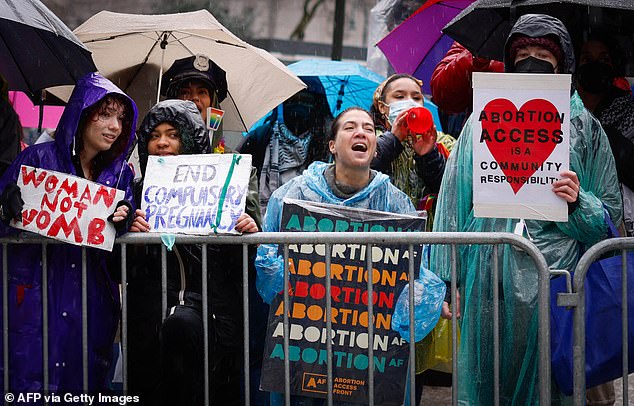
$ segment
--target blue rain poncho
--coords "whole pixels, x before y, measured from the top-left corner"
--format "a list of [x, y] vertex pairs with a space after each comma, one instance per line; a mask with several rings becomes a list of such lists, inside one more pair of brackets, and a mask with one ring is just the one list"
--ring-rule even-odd
[[[608, 140], [598, 121], [585, 109], [576, 91], [571, 97], [570, 170], [576, 172], [580, 180], [579, 205], [568, 218], [568, 222], [526, 220], [527, 230], [551, 269], [573, 270], [584, 249], [607, 237], [607, 226], [604, 220], [605, 210], [617, 226], [622, 220], [622, 205], [614, 161]], [[507, 245], [498, 249], [500, 301], [500, 404], [538, 405], [538, 349], [538, 344], [537, 340], [538, 322], [537, 300], [538, 290], [538, 274], [534, 263], [528, 255]], [[493, 404], [493, 310], [491, 272], [492, 246], [478, 245], [463, 245], [458, 248], [457, 260], [458, 284], [461, 296], [461, 338], [458, 354], [458, 401], [473, 405]], [[469, 119], [447, 164], [446, 171], [441, 188], [433, 231], [446, 232], [513, 232], [518, 219], [474, 218], [472, 187], [472, 127]], [[446, 281], [450, 281], [451, 265], [451, 247], [438, 245], [432, 248], [431, 262], [433, 271]], [[536, 27], [548, 33], [549, 25], [538, 27], [539, 18], [522, 16], [514, 28], [516, 33], [530, 31]], [[563, 26], [549, 30], [560, 38], [568, 66], [574, 61], [567, 32], [562, 35]], [[553, 394], [554, 402], [559, 394]]]
[[[314, 162], [304, 171], [303, 175], [296, 177], [282, 186], [273, 193], [269, 201], [263, 223], [263, 231], [270, 232], [279, 231], [284, 198], [317, 202], [396, 213], [410, 213], [415, 211], [410, 199], [389, 182], [389, 177], [381, 173], [377, 173], [370, 183], [355, 195], [345, 200], [334, 195], [323, 174], [328, 164], [321, 162]], [[419, 278], [415, 282], [416, 339], [422, 339], [433, 328], [439, 317], [445, 290], [445, 284], [429, 270], [421, 266]], [[255, 264], [257, 271], [256, 283], [257, 289], [264, 301], [270, 304], [275, 295], [283, 290], [283, 258], [279, 254], [277, 244], [261, 244], [258, 248]], [[404, 339], [409, 339], [409, 325], [408, 286], [401, 294], [395, 307], [392, 323], [392, 329], [399, 332]]]

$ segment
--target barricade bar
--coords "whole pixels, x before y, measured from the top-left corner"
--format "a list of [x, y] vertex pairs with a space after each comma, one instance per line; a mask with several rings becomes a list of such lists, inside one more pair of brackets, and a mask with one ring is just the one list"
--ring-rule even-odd
[[210, 405], [209, 381], [210, 383], [209, 374], [209, 313], [208, 302], [209, 304], [208, 295], [208, 268], [207, 263], [208, 259], [207, 252], [207, 244], [203, 244], [202, 247], [201, 257], [202, 293], [202, 311], [203, 333], [203, 351], [204, 393], [205, 405]]
[[[48, 338], [49, 334], [48, 311], [48, 272], [47, 249], [47, 244], [42, 242], [42, 279], [41, 283], [42, 289], [41, 293], [42, 301], [42, 315], [43, 341], [42, 345], [43, 385], [43, 394], [48, 396], [49, 390], [49, 368], [48, 370], [49, 349]], [[45, 400], [45, 405], [49, 405], [49, 402]]]
[[493, 359], [494, 367], [494, 405], [497, 406], [500, 404], [500, 393], [499, 389], [500, 381], [500, 359], [499, 352], [500, 348], [499, 331], [499, 290], [498, 247], [495, 245], [492, 252], [492, 277], [493, 299], [493, 346], [494, 350], [493, 353], [494, 361]]
[[586, 358], [585, 321], [585, 288], [584, 283], [589, 267], [605, 253], [617, 251], [621, 251], [622, 257], [622, 271], [623, 276], [622, 285], [624, 290], [622, 294], [623, 299], [622, 304], [623, 331], [622, 329], [623, 345], [623, 404], [627, 404], [628, 394], [628, 361], [627, 356], [628, 350], [627, 309], [628, 305], [627, 294], [627, 263], [625, 258], [627, 250], [634, 250], [634, 238], [612, 238], [599, 242], [588, 249], [578, 262], [573, 281], [573, 292], [578, 295], [577, 305], [573, 310], [574, 314], [573, 367], [573, 398], [574, 404], [584, 404], [586, 397], [586, 389], [585, 368]]
[[[82, 331], [82, 360], [83, 382], [83, 387], [84, 393], [88, 393], [89, 389], [88, 362], [88, 314], [87, 307], [88, 309], [87, 288], [87, 255], [86, 248], [82, 246], [81, 253], [82, 257], [81, 276], [82, 293], [81, 294], [81, 309]], [[44, 369], [48, 367], [48, 365], [44, 365]]]
[[121, 247], [121, 312], [122, 310], [121, 319], [121, 343], [122, 367], [123, 389], [123, 394], [128, 395], [128, 353], [127, 349], [128, 343], [128, 327], [127, 322], [128, 318], [127, 297], [127, 245], [122, 242]]
[[[8, 260], [7, 255], [8, 251], [6, 243], [3, 243], [2, 250], [3, 274], [2, 299], [3, 305], [2, 309], [3, 319], [3, 369], [3, 388], [5, 394], [9, 392], [9, 330], [8, 307]], [[3, 404], [7, 405], [10, 403], [5, 399]]]
[[[333, 244], [354, 244], [365, 245], [368, 251], [375, 245], [408, 245], [411, 257], [416, 244], [446, 244], [452, 247], [451, 292], [452, 301], [456, 305], [457, 246], [469, 244], [484, 245], [494, 245], [494, 256], [497, 251], [496, 246], [502, 244], [512, 245], [526, 252], [533, 260], [539, 273], [539, 316], [540, 320], [539, 341], [540, 348], [549, 348], [550, 343], [549, 334], [549, 272], [544, 258], [535, 245], [525, 238], [509, 233], [439, 233], [417, 232], [281, 232], [269, 233], [262, 232], [248, 235], [215, 235], [205, 236], [175, 235], [175, 244], [203, 244], [203, 319], [205, 326], [205, 403], [209, 404], [208, 348], [209, 341], [206, 316], [209, 311], [206, 307], [206, 245], [241, 245], [243, 249], [244, 356], [245, 380], [245, 403], [250, 405], [249, 368], [249, 303], [248, 246], [264, 243], [282, 245], [284, 262], [284, 348], [285, 404], [290, 405], [290, 360], [289, 353], [290, 323], [288, 315], [289, 301], [289, 245], [304, 244], [323, 245], [327, 246], [326, 265], [330, 270]], [[146, 233], [130, 233], [115, 242], [122, 245], [122, 284], [126, 283], [127, 245], [158, 244], [162, 246], [161, 289], [163, 316], [165, 318], [167, 303], [167, 273], [166, 250], [162, 243], [160, 234]], [[6, 244], [60, 243], [29, 233], [21, 233], [16, 237], [0, 239], [4, 246], [4, 298], [3, 321], [5, 377], [5, 390], [8, 389], [8, 316], [6, 303], [7, 275]], [[82, 333], [83, 377], [84, 389], [88, 391], [89, 378], [87, 368], [87, 324], [92, 321], [87, 320], [86, 275], [86, 248], [82, 248]], [[539, 382], [540, 402], [550, 404], [550, 351], [540, 351], [539, 361], [540, 377]], [[368, 324], [368, 363], [369, 405], [374, 404], [373, 323]], [[410, 394], [410, 405], [415, 404], [415, 363], [413, 329], [410, 333], [410, 360], [408, 385]], [[332, 344], [328, 341], [328, 388], [327, 402], [330, 406], [333, 402]], [[122, 326], [124, 391], [127, 391], [127, 326]], [[457, 322], [454, 316], [452, 323], [453, 369], [457, 371]], [[371, 319], [373, 312], [371, 277], [368, 281], [368, 314]], [[410, 286], [410, 326], [414, 326], [414, 308], [411, 304], [414, 298], [414, 285]], [[127, 323], [126, 287], [123, 287], [122, 322]], [[453, 404], [457, 404], [457, 374], [453, 374]], [[416, 270], [410, 262], [409, 281], [415, 281]], [[327, 335], [332, 333], [331, 317], [327, 316]], [[332, 313], [332, 304], [327, 294], [327, 315]], [[367, 256], [367, 269], [372, 269], [372, 258]], [[494, 266], [494, 279], [497, 275], [497, 262]], [[499, 369], [495, 380], [499, 383]], [[452, 311], [457, 313], [459, 309], [454, 306]], [[327, 277], [327, 289], [331, 282]], [[497, 360], [495, 367], [500, 368]]]
[[[408, 317], [410, 326], [409, 333], [409, 381], [410, 406], [415, 406], [416, 397], [415, 374], [416, 376], [415, 339], [415, 333], [414, 329], [415, 321], [414, 306], [410, 305], [414, 302], [414, 295], [415, 291], [414, 287], [411, 283], [408, 293], [409, 311]], [[415, 281], [415, 276], [414, 261], [410, 259], [415, 258], [414, 257], [414, 253], [413, 244], [408, 244], [408, 253], [410, 260], [408, 262], [408, 275], [409, 281]]]
[[[369, 406], [374, 406], [374, 392], [375, 388], [374, 379], [374, 348], [373, 350], [374, 342], [374, 325], [371, 321], [374, 319], [373, 298], [373, 279], [371, 271], [373, 268], [372, 255], [366, 255], [366, 269], [370, 273], [367, 279], [367, 295], [368, 321], [368, 369], [368, 401]], [[368, 243], [366, 246], [366, 253], [372, 253], [372, 244]]]
[[[452, 396], [452, 406], [457, 406], [458, 394], [458, 384], [457, 374], [453, 372], [458, 370], [457, 363], [457, 356], [456, 356], [458, 348], [457, 335], [457, 317], [452, 317]], [[451, 286], [452, 314], [456, 314], [459, 310], [457, 306], [457, 258], [456, 245], [452, 243], [451, 248]]]
[[250, 340], [248, 336], [249, 328], [249, 270], [248, 249], [248, 245], [244, 243], [242, 251], [242, 261], [243, 267], [242, 271], [243, 279], [242, 277], [243, 289], [242, 293], [243, 295], [243, 338], [244, 366], [244, 396], [246, 404], [250, 405]]

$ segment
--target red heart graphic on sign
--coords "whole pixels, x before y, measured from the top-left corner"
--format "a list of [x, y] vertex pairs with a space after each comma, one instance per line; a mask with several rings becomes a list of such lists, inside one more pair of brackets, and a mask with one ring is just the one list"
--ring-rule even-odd
[[535, 99], [528, 101], [518, 110], [510, 100], [501, 98], [492, 100], [486, 105], [479, 117], [482, 127], [480, 142], [485, 141], [488, 148], [501, 169], [514, 192], [516, 194], [551, 154], [556, 146], [563, 141], [561, 128], [563, 116], [550, 101], [543, 99]]

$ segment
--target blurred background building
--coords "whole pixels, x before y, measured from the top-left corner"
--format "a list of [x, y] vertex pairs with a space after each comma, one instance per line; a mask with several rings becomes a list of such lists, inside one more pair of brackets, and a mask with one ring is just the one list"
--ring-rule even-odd
[[[241, 38], [254, 45], [267, 50], [286, 64], [306, 57], [330, 59], [333, 33], [336, 0], [233, 0], [229, 2], [212, 0], [172, 0], [168, 1], [144, 0], [42, 0], [45, 4], [65, 22], [72, 30], [91, 16], [102, 10], [106, 10], [124, 13], [149, 14], [170, 13], [207, 8], [226, 27]], [[367, 55], [368, 29], [371, 8], [378, 2], [375, 0], [345, 0], [345, 20], [342, 55], [344, 60], [353, 60], [364, 63]], [[420, 5], [423, 0], [413, 2]]]

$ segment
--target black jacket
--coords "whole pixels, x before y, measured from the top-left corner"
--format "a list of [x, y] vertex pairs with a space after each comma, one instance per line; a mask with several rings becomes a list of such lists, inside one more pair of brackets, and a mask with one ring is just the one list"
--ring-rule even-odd
[[[416, 172], [419, 178], [422, 179], [428, 193], [438, 193], [441, 184], [446, 162], [445, 158], [441, 155], [436, 146], [427, 155], [414, 157]], [[402, 142], [394, 135], [391, 132], [387, 131], [377, 138], [377, 146], [376, 157], [372, 160], [371, 168], [384, 173], [392, 178], [393, 174], [392, 167], [392, 162], [403, 152], [404, 148]]]

